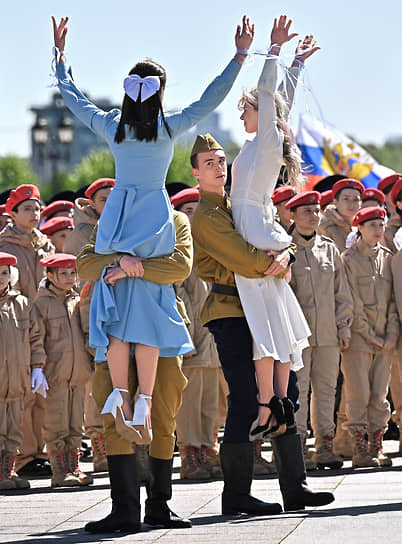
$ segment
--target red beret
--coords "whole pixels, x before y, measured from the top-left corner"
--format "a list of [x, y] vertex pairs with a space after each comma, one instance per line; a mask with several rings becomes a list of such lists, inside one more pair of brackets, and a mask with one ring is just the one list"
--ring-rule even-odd
[[362, 200], [365, 201], [365, 200], [374, 199], [380, 202], [382, 206], [385, 202], [385, 197], [384, 193], [380, 190], [373, 188], [366, 188], [363, 192], [362, 196]]
[[346, 188], [359, 190], [361, 194], [365, 190], [363, 185], [360, 181], [349, 178], [348, 178], [337, 181], [334, 185], [332, 189], [333, 199], [335, 198], [338, 193], [342, 190]]
[[198, 202], [200, 199], [200, 195], [198, 189], [191, 188], [189, 189], [185, 189], [180, 191], [171, 197], [170, 200], [174, 209], [181, 205], [190, 202]]
[[44, 223], [40, 228], [41, 232], [46, 235], [50, 235], [61, 230], [68, 229], [73, 229], [73, 220], [70, 218], [62, 216], [54, 217]]
[[50, 204], [42, 210], [41, 215], [42, 218], [46, 219], [50, 219], [54, 214], [59, 212], [61, 211], [65, 211], [70, 210], [74, 208], [74, 204], [72, 202], [68, 201], [61, 200], [59, 201], [55, 201]]
[[17, 259], [14, 255], [4, 252], [0, 252], [0, 266], [5, 265], [15, 266], [17, 263]]
[[389, 191], [395, 183], [397, 181], [402, 178], [402, 174], [398, 173], [396, 173], [389, 176], [382, 178], [378, 183], [378, 189], [385, 193], [389, 192]]
[[386, 212], [384, 208], [380, 207], [366, 207], [368, 208], [363, 208], [358, 211], [354, 217], [352, 222], [352, 226], [356, 226], [368, 220], [383, 219], [385, 218]]
[[17, 205], [22, 202], [29, 199], [34, 199], [39, 201], [40, 197], [40, 193], [38, 188], [34, 185], [24, 184], [26, 185], [21, 185], [14, 190], [12, 190], [6, 202], [6, 213], [10, 213], [13, 209]]
[[0, 206], [0, 215], [9, 215], [6, 211], [6, 206], [7, 205], [3, 204], [1, 205]]
[[85, 192], [85, 196], [91, 200], [93, 196], [98, 190], [109, 187], [114, 187], [115, 185], [115, 180], [111, 178], [100, 178], [92, 183], [86, 190]]
[[330, 189], [325, 191], [320, 194], [320, 204], [322, 208], [333, 201], [333, 196], [332, 189]]
[[295, 196], [297, 192], [293, 187], [284, 185], [279, 187], [275, 189], [272, 195], [272, 200], [274, 204], [275, 205], [279, 203], [290, 199]]
[[391, 195], [391, 200], [395, 207], [396, 205], [396, 204], [398, 196], [402, 190], [402, 177], [397, 181], [395, 182], [392, 188]]
[[40, 264], [45, 267], [52, 268], [75, 268], [76, 264], [76, 258], [73, 254], [57, 253], [56, 254], [50, 255], [40, 260]]
[[307, 191], [297, 194], [286, 203], [285, 208], [291, 210], [300, 206], [318, 204], [320, 204], [320, 193], [317, 191]]

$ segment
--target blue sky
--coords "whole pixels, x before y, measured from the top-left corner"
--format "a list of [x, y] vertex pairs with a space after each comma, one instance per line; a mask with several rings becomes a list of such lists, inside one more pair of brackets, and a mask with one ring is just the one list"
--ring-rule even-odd
[[[276, 3], [257, 0], [247, 2], [236, 0], [211, 3], [151, 0], [147, 2], [92, 0], [58, 3], [48, 0], [36, 2], [8, 2], [2, 6], [0, 25], [0, 63], [1, 75], [0, 98], [0, 154], [13, 153], [23, 156], [29, 156], [29, 128], [34, 121], [28, 107], [47, 103], [53, 90], [48, 88], [52, 39], [50, 15], [71, 17], [66, 51], [79, 86], [90, 92], [93, 98], [108, 97], [119, 104], [122, 96], [122, 81], [127, 71], [139, 58], [151, 57], [166, 66], [168, 77], [165, 107], [182, 107], [198, 97], [212, 78], [222, 70], [234, 51], [234, 30], [244, 12], [256, 23], [255, 49], [264, 49], [268, 41], [273, 18], [282, 13], [292, 16], [294, 30], [301, 34], [314, 33], [322, 50], [308, 61], [309, 80], [327, 121], [361, 141], [381, 143], [388, 137], [402, 134], [402, 101], [401, 36], [402, 4], [396, 0], [380, 3], [373, 0], [337, 0], [330, 2], [319, 0], [292, 0]], [[231, 129], [236, 140], [241, 144], [244, 136], [236, 105], [242, 89], [255, 86], [263, 60], [258, 59], [244, 67], [231, 93], [221, 107], [223, 127]], [[313, 105], [301, 87], [291, 125], [297, 126], [298, 113]]]

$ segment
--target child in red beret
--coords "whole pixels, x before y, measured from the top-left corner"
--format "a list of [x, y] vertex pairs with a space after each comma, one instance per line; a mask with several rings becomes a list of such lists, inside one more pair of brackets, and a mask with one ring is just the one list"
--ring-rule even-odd
[[[349, 350], [343, 352], [341, 367], [344, 378], [344, 389], [346, 409], [346, 421], [342, 426], [348, 431], [353, 443], [352, 467], [388, 466], [392, 464], [391, 459], [384, 455], [382, 445], [383, 437], [390, 415], [390, 407], [386, 398], [390, 376], [392, 352], [396, 345], [399, 333], [399, 320], [396, 308], [391, 267], [392, 253], [380, 244], [384, 233], [386, 210], [380, 207], [362, 208], [355, 216], [352, 224], [358, 228], [359, 236], [358, 241], [342, 255], [354, 303], [354, 312]], [[368, 444], [364, 437], [368, 431]]]
[[17, 258], [12, 254], [0, 252], [0, 363], [0, 490], [30, 488], [29, 482], [15, 474], [15, 461], [18, 448], [23, 444], [23, 433], [21, 428], [24, 412], [24, 398], [30, 391], [31, 385], [30, 381], [31, 365], [35, 369], [44, 363], [44, 354], [39, 341], [39, 321], [29, 299], [18, 292], [13, 286], [18, 277], [17, 265]]
[[49, 388], [47, 392], [43, 433], [52, 470], [51, 487], [87, 485], [92, 483], [92, 478], [81, 471], [79, 467], [80, 448], [83, 432], [85, 386], [90, 376], [91, 370], [89, 357], [85, 348], [84, 337], [81, 327], [79, 311], [79, 296], [74, 289], [77, 281], [75, 256], [68, 254], [56, 254], [41, 259], [40, 264], [46, 268], [46, 282], [40, 286], [34, 304], [40, 318], [40, 338], [45, 354], [44, 375]]

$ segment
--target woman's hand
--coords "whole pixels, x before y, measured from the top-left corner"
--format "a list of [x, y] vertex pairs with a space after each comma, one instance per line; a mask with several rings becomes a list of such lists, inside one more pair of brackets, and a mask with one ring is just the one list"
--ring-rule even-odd
[[274, 261], [264, 273], [264, 275], [269, 276], [276, 276], [285, 272], [288, 266], [290, 259], [289, 251], [285, 250], [279, 253], [271, 250], [266, 254], [274, 257]]
[[115, 267], [109, 267], [103, 277], [105, 283], [114, 286], [117, 280], [127, 277], [127, 274], [123, 271], [121, 267], [113, 266]]
[[[278, 48], [274, 48], [273, 54], [279, 53], [280, 47], [285, 43], [289, 41], [299, 34], [295, 33], [289, 33], [290, 27], [292, 23], [291, 19], [287, 20], [287, 16], [281, 15], [278, 20], [275, 18], [273, 26], [271, 33], [271, 48], [275, 45], [279, 46]], [[274, 50], [277, 49], [277, 51]]]
[[371, 343], [376, 347], [381, 350], [384, 348], [384, 340], [381, 338], [377, 336], [375, 336], [371, 338]]
[[142, 264], [143, 259], [139, 257], [128, 255], [123, 255], [120, 259], [120, 268], [130, 277], [138, 277], [142, 278], [144, 274], [144, 270]]
[[65, 47], [65, 43], [66, 35], [68, 30], [66, 26], [69, 19], [68, 17], [61, 18], [60, 24], [57, 24], [54, 16], [52, 16], [53, 27], [54, 35], [54, 44], [56, 48], [60, 51], [64, 51]]
[[304, 63], [307, 59], [317, 51], [320, 50], [320, 47], [316, 46], [316, 41], [313, 35], [307, 35], [303, 40], [299, 40], [298, 44], [295, 51], [295, 59], [292, 65], [296, 66], [300, 63]]
[[[238, 25], [235, 36], [235, 43], [237, 50], [243, 50], [247, 51], [251, 45], [254, 37], [254, 24], [250, 24], [249, 18], [245, 14], [242, 19], [242, 26]], [[236, 52], [234, 60], [240, 64], [243, 64], [246, 57], [247, 53]]]

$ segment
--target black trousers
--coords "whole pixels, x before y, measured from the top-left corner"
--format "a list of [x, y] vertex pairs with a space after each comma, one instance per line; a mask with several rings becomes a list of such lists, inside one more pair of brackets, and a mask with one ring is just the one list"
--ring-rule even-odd
[[[228, 405], [228, 410], [225, 427], [223, 442], [228, 443], [243, 443], [249, 441], [249, 432], [251, 424], [257, 416], [258, 411], [257, 396], [257, 387], [253, 357], [252, 338], [246, 319], [240, 316], [239, 318], [224, 318], [211, 321], [207, 325], [215, 340], [223, 372], [229, 388]], [[298, 401], [299, 391], [296, 373], [291, 370], [289, 379], [288, 396], [296, 405]]]

